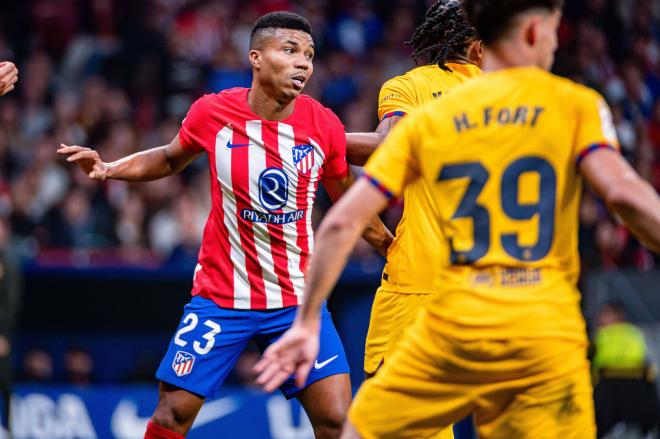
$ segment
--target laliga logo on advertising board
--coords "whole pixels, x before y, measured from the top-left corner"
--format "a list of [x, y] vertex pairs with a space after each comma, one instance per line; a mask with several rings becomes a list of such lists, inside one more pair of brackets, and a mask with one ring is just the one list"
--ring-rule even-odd
[[77, 395], [64, 393], [55, 400], [45, 394], [34, 393], [21, 397], [14, 397], [12, 401], [12, 422], [14, 439], [97, 439], [97, 435], [84, 402]]
[[[12, 425], [14, 439], [105, 439], [111, 437], [117, 439], [139, 439], [143, 437], [149, 417], [145, 416], [152, 408], [129, 397], [125, 396], [115, 402], [106, 401], [104, 396], [99, 399], [100, 395], [92, 396], [89, 400], [72, 393], [63, 393], [57, 396], [34, 392], [21, 396], [15, 396], [13, 400]], [[281, 395], [264, 395], [244, 391], [237, 394], [209, 401], [204, 404], [192, 428], [192, 433], [201, 427], [208, 426], [223, 431], [240, 431], [245, 422], [262, 422], [265, 432], [259, 437], [277, 439], [314, 439], [314, 434], [312, 425], [302, 408], [293, 405]], [[0, 429], [0, 439], [7, 439], [6, 433]], [[233, 418], [222, 420], [231, 414], [236, 414]]]

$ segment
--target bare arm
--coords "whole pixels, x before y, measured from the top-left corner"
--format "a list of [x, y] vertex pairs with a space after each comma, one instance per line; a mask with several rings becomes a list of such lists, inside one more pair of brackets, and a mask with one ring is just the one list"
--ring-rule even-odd
[[[387, 257], [387, 250], [393, 239], [393, 235], [381, 221], [376, 212], [363, 227], [362, 237], [383, 256]], [[333, 202], [335, 204], [356, 180], [350, 172], [344, 180], [327, 180], [323, 182], [324, 187]]]
[[620, 216], [631, 231], [643, 244], [656, 253], [660, 253], [660, 198], [653, 188], [639, 176], [619, 154], [610, 150], [602, 149], [587, 155], [580, 164], [580, 172], [597, 193], [607, 204], [608, 208]]
[[56, 153], [67, 156], [67, 161], [77, 163], [80, 167], [91, 179], [102, 180], [109, 178], [130, 181], [149, 181], [159, 179], [179, 172], [194, 160], [198, 154], [186, 150], [181, 146], [178, 135], [167, 145], [139, 152], [110, 163], [103, 162], [97, 152], [89, 148], [74, 146], [61, 145]]
[[371, 155], [375, 151], [385, 138], [391, 129], [401, 118], [401, 116], [392, 116], [381, 121], [377, 127], [375, 132], [365, 133], [346, 133], [347, 145], [347, 160], [350, 164], [358, 166], [363, 166]]

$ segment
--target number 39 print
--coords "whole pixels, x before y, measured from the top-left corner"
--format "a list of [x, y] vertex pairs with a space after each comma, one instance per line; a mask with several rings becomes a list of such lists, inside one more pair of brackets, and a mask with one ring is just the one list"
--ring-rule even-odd
[[[499, 237], [503, 248], [507, 254], [520, 261], [537, 261], [545, 257], [551, 249], [554, 236], [557, 179], [555, 170], [547, 160], [539, 157], [523, 157], [511, 163], [506, 169], [502, 177], [500, 189], [500, 203], [503, 213], [511, 219], [521, 221], [530, 220], [538, 215], [538, 239], [534, 245], [527, 246], [519, 244], [519, 236], [515, 233], [505, 233]], [[488, 252], [491, 245], [491, 220], [490, 213], [486, 206], [479, 204], [478, 199], [490, 177], [488, 170], [479, 161], [447, 165], [443, 167], [438, 177], [438, 182], [465, 178], [469, 179], [468, 187], [451, 220], [471, 218], [473, 222], [473, 247], [465, 251], [457, 251], [451, 244], [451, 262], [456, 265], [471, 264], [484, 257]], [[538, 201], [534, 203], [519, 203], [520, 177], [525, 173], [536, 173], [539, 177], [540, 184]]]

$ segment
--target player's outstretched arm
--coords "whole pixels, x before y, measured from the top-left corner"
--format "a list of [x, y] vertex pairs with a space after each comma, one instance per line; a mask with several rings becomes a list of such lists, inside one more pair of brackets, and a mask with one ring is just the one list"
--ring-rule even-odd
[[1, 96], [13, 90], [18, 79], [18, 70], [14, 63], [8, 61], [0, 62], [0, 96]]
[[171, 175], [180, 171], [196, 158], [197, 154], [184, 149], [181, 145], [178, 134], [168, 145], [154, 148], [139, 152], [110, 163], [103, 162], [97, 152], [89, 148], [78, 146], [69, 146], [62, 144], [56, 153], [67, 157], [67, 161], [78, 164], [81, 169], [92, 179], [99, 180], [104, 180], [109, 178], [130, 181], [151, 181]]
[[607, 204], [608, 208], [620, 216], [630, 230], [643, 244], [656, 253], [660, 253], [660, 198], [653, 188], [639, 176], [633, 168], [616, 152], [606, 149], [601, 149], [586, 156], [580, 163], [580, 172], [597, 193]]
[[297, 385], [302, 388], [318, 353], [321, 309], [345, 266], [350, 253], [367, 223], [387, 206], [388, 200], [381, 192], [365, 179], [360, 179], [330, 210], [322, 222], [316, 235], [316, 246], [306, 276], [305, 300], [299, 309], [292, 328], [266, 350], [263, 357], [254, 369], [260, 374], [256, 382], [267, 391], [274, 391], [295, 371]]
[[362, 166], [366, 163], [368, 159], [383, 141], [391, 129], [401, 118], [401, 116], [392, 116], [381, 121], [375, 132], [365, 133], [346, 133], [347, 145], [347, 159], [348, 163], [358, 166]]
[[[394, 238], [391, 232], [387, 228], [376, 214], [366, 223], [361, 236], [385, 258], [387, 255], [387, 251]], [[346, 178], [339, 180], [324, 180], [323, 185], [334, 204], [344, 195], [355, 182], [353, 175], [349, 172]]]

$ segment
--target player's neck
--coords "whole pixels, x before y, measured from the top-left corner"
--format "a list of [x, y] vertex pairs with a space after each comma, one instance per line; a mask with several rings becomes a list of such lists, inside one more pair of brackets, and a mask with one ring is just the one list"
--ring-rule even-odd
[[268, 93], [261, 87], [253, 85], [248, 94], [248, 101], [251, 111], [263, 119], [278, 121], [283, 120], [291, 116], [295, 108], [295, 99], [287, 99], [283, 98], [279, 99]]
[[448, 64], [448, 63], [462, 65], [475, 64], [466, 58], [456, 57], [445, 60], [447, 61], [444, 62]]
[[532, 53], [519, 45], [514, 41], [506, 41], [485, 49], [483, 59], [482, 70], [485, 72], [491, 72], [510, 68], [521, 67], [533, 67], [537, 66], [536, 61]]

